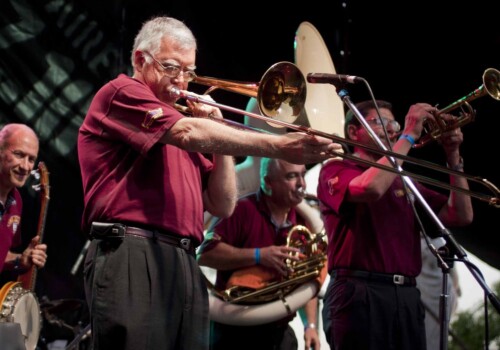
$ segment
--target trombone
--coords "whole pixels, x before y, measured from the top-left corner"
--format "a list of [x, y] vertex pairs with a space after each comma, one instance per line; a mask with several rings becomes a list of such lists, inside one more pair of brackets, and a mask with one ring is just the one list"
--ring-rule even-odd
[[[371, 166], [412, 178], [418, 181], [456, 192], [460, 192], [483, 201], [496, 207], [500, 207], [500, 190], [488, 180], [443, 167], [427, 161], [417, 159], [387, 150], [374, 148], [355, 141], [300, 125], [292, 124], [304, 107], [306, 94], [306, 85], [304, 77], [297, 66], [289, 62], [278, 62], [269, 68], [264, 74], [259, 83], [243, 83], [207, 77], [196, 77], [193, 81], [199, 84], [210, 86], [206, 93], [220, 88], [229, 91], [256, 98], [261, 112], [265, 115], [254, 113], [204, 99], [200, 95], [171, 86], [169, 91], [172, 97], [184, 99], [213, 106], [230, 112], [247, 116], [262, 120], [275, 127], [285, 127], [311, 135], [320, 136], [342, 144], [359, 147], [382, 156], [391, 157], [426, 168], [451, 175], [464, 177], [469, 181], [479, 183], [488, 189], [492, 195], [472, 191], [455, 186], [421, 175], [359, 158], [347, 153], [333, 151], [332, 155], [353, 160], [364, 165]], [[484, 84], [473, 92], [451, 104], [437, 113], [446, 113], [463, 105], [469, 105], [469, 112], [473, 112], [468, 102], [479, 97], [488, 94], [496, 99], [500, 99], [500, 74], [496, 69], [488, 68], [483, 75]], [[458, 124], [448, 125], [448, 130], [464, 125], [474, 118], [464, 118]], [[438, 129], [442, 132], [436, 132], [429, 141], [440, 137], [444, 129]]]

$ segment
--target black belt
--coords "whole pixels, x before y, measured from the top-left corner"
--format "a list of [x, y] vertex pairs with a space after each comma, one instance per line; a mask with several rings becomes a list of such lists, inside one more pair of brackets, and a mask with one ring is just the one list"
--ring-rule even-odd
[[127, 235], [156, 240], [167, 244], [181, 248], [190, 253], [194, 253], [194, 245], [191, 239], [185, 237], [177, 236], [159, 231], [153, 231], [117, 223], [109, 223], [93, 222], [90, 233], [91, 239], [105, 239], [122, 238]]
[[405, 275], [392, 274], [378, 273], [365, 271], [345, 269], [334, 269], [331, 273], [332, 278], [341, 277], [347, 277], [360, 278], [375, 281], [393, 284], [400, 285], [416, 286], [416, 279], [413, 277], [403, 276]]

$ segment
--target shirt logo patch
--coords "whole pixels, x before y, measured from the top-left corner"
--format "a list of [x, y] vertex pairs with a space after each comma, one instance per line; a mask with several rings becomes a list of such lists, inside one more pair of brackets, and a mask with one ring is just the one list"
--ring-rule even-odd
[[163, 115], [163, 111], [162, 108], [156, 108], [158, 109], [151, 110], [146, 112], [146, 115], [142, 124], [141, 125], [143, 128], [148, 129], [149, 129], [155, 120], [159, 118]]
[[403, 189], [398, 189], [394, 190], [394, 193], [396, 197], [401, 197], [405, 195], [405, 194]]
[[13, 234], [15, 234], [19, 226], [20, 220], [20, 216], [14, 215], [9, 218], [7, 225], [7, 227], [12, 227]]
[[[395, 189], [393, 192], [396, 197], [399, 198], [407, 196], [404, 189]], [[408, 199], [410, 202], [414, 202], [415, 201], [415, 197], [413, 193], [410, 192], [412, 191], [408, 191]]]
[[335, 185], [338, 183], [339, 179], [337, 175], [335, 178], [329, 179], [327, 183], [329, 191], [329, 194], [332, 195], [334, 194], [334, 191]]

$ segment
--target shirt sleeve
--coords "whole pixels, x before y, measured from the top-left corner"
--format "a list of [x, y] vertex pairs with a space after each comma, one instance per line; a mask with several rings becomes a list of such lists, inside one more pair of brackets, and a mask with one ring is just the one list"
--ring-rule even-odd
[[335, 212], [339, 213], [341, 207], [349, 184], [352, 180], [354, 178], [360, 174], [361, 170], [358, 168], [350, 166], [346, 166], [345, 162], [341, 160], [332, 160], [324, 165], [320, 172], [318, 186], [318, 197], [322, 203]]
[[159, 100], [147, 86], [133, 79], [130, 83], [121, 85], [115, 89], [111, 89], [109, 95], [104, 93], [103, 99], [108, 99], [108, 103], [103, 103], [104, 106], [108, 106], [107, 110], [103, 111], [102, 126], [109, 137], [124, 141], [145, 156], [149, 151], [174, 124], [184, 116], [173, 107]]

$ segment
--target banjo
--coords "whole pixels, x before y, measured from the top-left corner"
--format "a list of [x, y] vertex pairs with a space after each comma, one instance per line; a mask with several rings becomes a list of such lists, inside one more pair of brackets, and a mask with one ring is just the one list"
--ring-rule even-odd
[[[19, 324], [24, 338], [25, 344], [27, 350], [35, 350], [37, 345], [42, 325], [42, 321], [40, 307], [36, 296], [34, 292], [38, 268], [33, 264], [30, 269], [18, 276], [17, 281], [11, 281], [5, 284], [0, 290], [0, 322], [13, 322]], [[39, 242], [42, 242], [49, 200], [49, 181], [47, 168], [43, 162], [39, 162], [38, 169], [34, 175], [40, 179], [39, 184], [32, 187], [41, 193], [41, 207], [37, 230], [37, 234], [40, 238]]]

